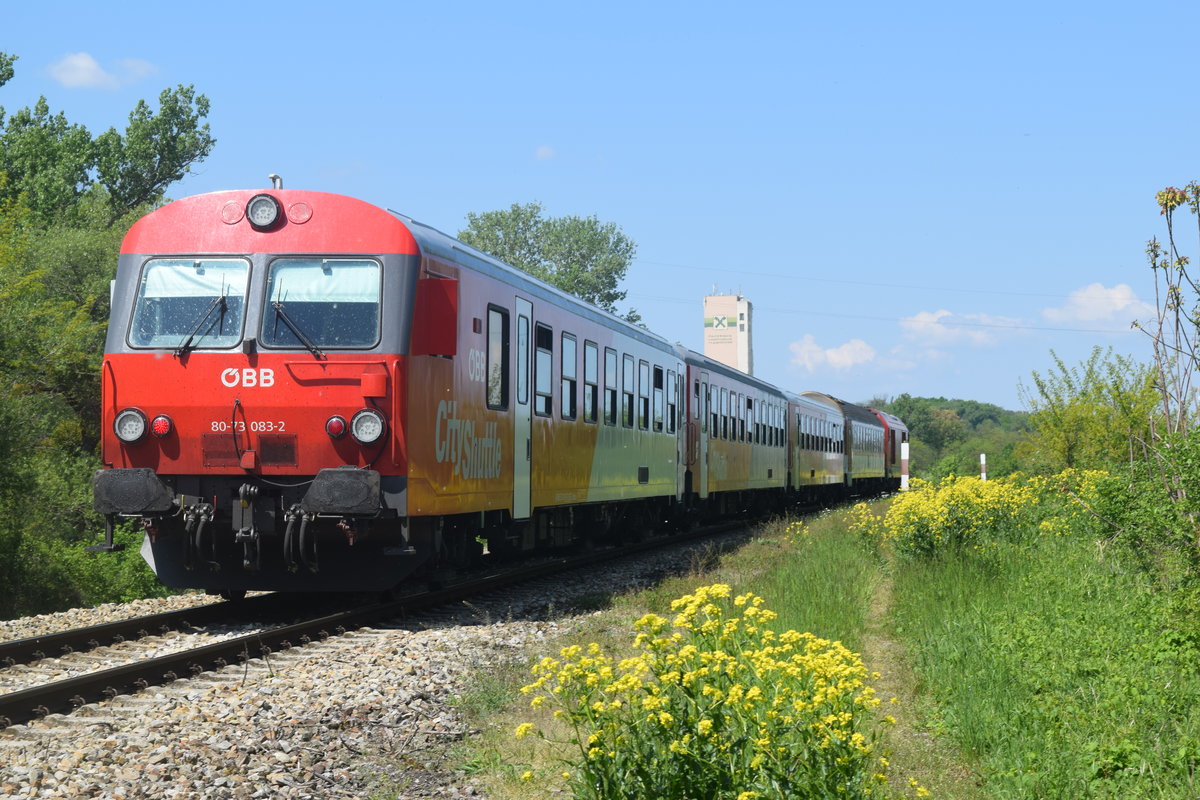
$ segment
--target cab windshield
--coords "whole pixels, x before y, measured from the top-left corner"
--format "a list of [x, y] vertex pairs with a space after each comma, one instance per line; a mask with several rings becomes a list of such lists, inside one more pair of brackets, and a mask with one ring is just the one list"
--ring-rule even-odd
[[240, 343], [250, 264], [241, 259], [152, 259], [143, 268], [129, 334], [129, 344], [135, 347], [190, 349], [197, 347], [212, 348], [230, 348]]
[[376, 261], [364, 259], [280, 258], [270, 265], [260, 341], [265, 347], [306, 348], [318, 352], [318, 348], [358, 348], [374, 346], [379, 340], [381, 269]]

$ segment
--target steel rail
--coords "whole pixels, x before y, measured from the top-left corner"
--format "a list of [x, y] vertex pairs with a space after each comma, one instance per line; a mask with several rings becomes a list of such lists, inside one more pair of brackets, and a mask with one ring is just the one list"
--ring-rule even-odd
[[20, 639], [0, 642], [0, 667], [10, 667], [120, 643], [206, 624], [227, 621], [234, 616], [277, 612], [287, 607], [287, 603], [274, 593], [237, 601], [220, 601], [187, 609], [154, 614]]

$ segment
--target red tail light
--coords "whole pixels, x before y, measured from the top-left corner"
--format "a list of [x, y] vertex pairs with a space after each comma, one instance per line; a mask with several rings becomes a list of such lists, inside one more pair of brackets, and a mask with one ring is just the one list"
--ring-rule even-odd
[[151, 430], [154, 435], [161, 438], [169, 434], [173, 428], [173, 424], [170, 418], [165, 415], [158, 415], [151, 421]]
[[340, 438], [346, 433], [347, 427], [346, 421], [342, 416], [334, 415], [327, 420], [325, 428], [328, 435], [332, 438], [336, 439]]

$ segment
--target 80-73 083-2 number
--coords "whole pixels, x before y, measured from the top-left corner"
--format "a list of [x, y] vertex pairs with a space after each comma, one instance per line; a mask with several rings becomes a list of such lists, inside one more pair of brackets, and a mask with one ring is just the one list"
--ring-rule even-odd
[[285, 423], [281, 421], [219, 421], [213, 420], [211, 424], [211, 431], [219, 433], [232, 432], [244, 432], [248, 429], [252, 432], [285, 432]]

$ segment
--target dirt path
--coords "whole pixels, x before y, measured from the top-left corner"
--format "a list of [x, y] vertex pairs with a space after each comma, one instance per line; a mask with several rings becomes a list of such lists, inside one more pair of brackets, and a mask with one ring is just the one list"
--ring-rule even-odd
[[862, 656], [867, 669], [880, 675], [871, 682], [882, 702], [879, 708], [879, 716], [890, 715], [896, 719], [896, 725], [884, 729], [884, 747], [890, 751], [890, 773], [894, 790], [907, 790], [910, 777], [929, 790], [931, 797], [949, 800], [983, 800], [988, 796], [979, 786], [977, 777], [954, 746], [946, 739], [932, 735], [923, 723], [922, 700], [918, 692], [918, 680], [913, 671], [904, 645], [891, 635], [888, 613], [891, 603], [893, 584], [891, 577], [881, 570], [868, 616]]

